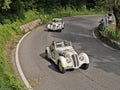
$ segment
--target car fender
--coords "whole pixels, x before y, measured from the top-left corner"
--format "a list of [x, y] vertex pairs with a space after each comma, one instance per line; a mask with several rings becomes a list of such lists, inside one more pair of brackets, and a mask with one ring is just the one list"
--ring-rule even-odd
[[48, 24], [47, 27], [49, 29], [51, 29], [51, 24]]
[[79, 56], [79, 60], [81, 63], [82, 64], [89, 64], [90, 60], [89, 62], [89, 58], [87, 54], [85, 53], [80, 53]]
[[64, 24], [61, 25], [62, 27], [63, 30], [65, 25]]
[[66, 58], [65, 58], [62, 56], [61, 55], [58, 59], [58, 63], [60, 61], [63, 67], [67, 67], [68, 63], [66, 62]]
[[52, 57], [51, 56], [51, 52], [49, 47], [46, 47], [47, 55], [48, 53], [48, 58]]
[[50, 24], [49, 25], [48, 23], [47, 28], [50, 28]]

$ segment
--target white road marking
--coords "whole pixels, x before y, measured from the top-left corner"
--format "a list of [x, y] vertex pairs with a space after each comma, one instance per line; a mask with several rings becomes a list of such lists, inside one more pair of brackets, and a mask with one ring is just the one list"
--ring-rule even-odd
[[20, 65], [18, 51], [19, 53], [19, 48], [22, 41], [30, 32], [29, 32], [23, 36], [20, 40], [18, 44], [17, 45], [16, 50], [15, 54], [16, 52], [15, 56], [17, 68], [21, 78], [22, 78], [23, 81], [27, 88], [27, 90], [33, 90], [33, 89], [27, 80], [24, 74]]
[[94, 29], [92, 32], [94, 38], [96, 39], [97, 38], [94, 32]]

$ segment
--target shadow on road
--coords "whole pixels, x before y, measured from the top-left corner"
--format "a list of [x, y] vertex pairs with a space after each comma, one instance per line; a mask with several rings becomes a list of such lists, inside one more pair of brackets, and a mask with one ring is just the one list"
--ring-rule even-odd
[[59, 32], [57, 33], [63, 32], [59, 30], [53, 31], [55, 30], [50, 30], [46, 29], [43, 31], [50, 32]]
[[52, 60], [48, 59], [45, 55], [45, 53], [41, 53], [40, 56], [41, 57], [50, 63], [51, 64], [47, 66], [54, 71], [59, 72], [57, 65], [55, 65], [55, 64]]

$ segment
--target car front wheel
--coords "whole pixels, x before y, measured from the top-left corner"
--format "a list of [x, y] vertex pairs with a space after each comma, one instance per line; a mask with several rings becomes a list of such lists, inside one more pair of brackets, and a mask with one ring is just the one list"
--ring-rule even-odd
[[85, 70], [87, 70], [89, 66], [89, 64], [84, 64], [79, 68], [81, 68]]
[[46, 49], [45, 52], [45, 56], [48, 60], [48, 53]]
[[61, 73], [65, 73], [66, 71], [62, 66], [62, 64], [59, 60], [58, 65], [58, 67]]
[[60, 29], [58, 30], [57, 31], [57, 32], [61, 32], [63, 30]]

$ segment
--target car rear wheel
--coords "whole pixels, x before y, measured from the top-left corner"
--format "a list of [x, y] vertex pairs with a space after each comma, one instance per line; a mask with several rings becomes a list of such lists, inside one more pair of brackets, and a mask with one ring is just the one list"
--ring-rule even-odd
[[66, 71], [62, 66], [62, 64], [59, 60], [58, 65], [58, 67], [61, 73], [65, 73]]
[[45, 56], [48, 60], [48, 53], [46, 49], [45, 52]]

